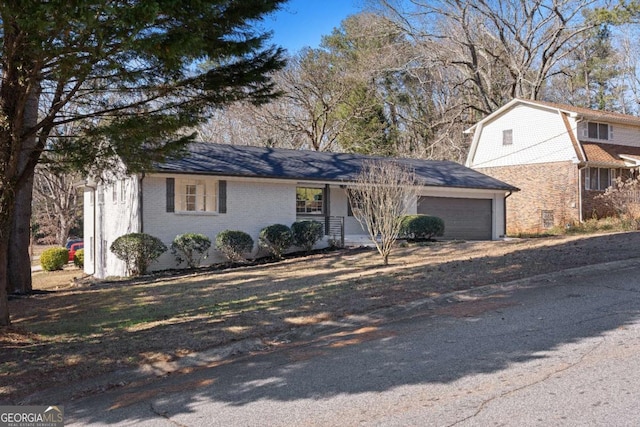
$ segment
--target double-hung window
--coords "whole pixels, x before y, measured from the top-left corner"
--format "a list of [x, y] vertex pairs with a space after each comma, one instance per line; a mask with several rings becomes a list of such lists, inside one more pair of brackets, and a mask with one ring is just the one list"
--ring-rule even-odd
[[324, 188], [301, 187], [296, 188], [296, 213], [299, 215], [320, 215], [324, 214]]
[[176, 179], [175, 186], [175, 212], [209, 212], [213, 213], [218, 212], [218, 180], [207, 178], [201, 179]]
[[588, 122], [586, 129], [586, 135], [583, 135], [590, 139], [603, 140], [608, 140], [612, 139], [612, 127], [605, 123], [592, 122]]
[[615, 179], [616, 172], [615, 169], [603, 168], [597, 168], [591, 167], [585, 169], [585, 189], [590, 190], [596, 190], [603, 191], [613, 184], [612, 183]]

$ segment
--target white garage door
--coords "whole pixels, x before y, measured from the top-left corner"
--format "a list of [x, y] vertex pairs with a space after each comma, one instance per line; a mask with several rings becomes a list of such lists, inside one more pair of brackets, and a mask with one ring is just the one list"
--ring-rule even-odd
[[492, 236], [492, 199], [475, 199], [421, 196], [418, 200], [417, 213], [440, 217], [444, 220], [445, 226], [445, 235], [441, 238], [448, 239], [479, 240], [491, 240]]

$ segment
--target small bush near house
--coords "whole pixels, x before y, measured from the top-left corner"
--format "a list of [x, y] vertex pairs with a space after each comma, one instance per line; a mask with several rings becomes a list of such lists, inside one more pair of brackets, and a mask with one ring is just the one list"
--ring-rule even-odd
[[279, 259], [282, 258], [282, 254], [293, 244], [293, 235], [290, 228], [282, 224], [273, 224], [262, 229], [259, 235], [259, 245], [267, 249], [274, 257]]
[[167, 247], [157, 238], [144, 233], [132, 233], [118, 237], [112, 244], [110, 249], [117, 257], [126, 262], [128, 273], [133, 276], [145, 274], [149, 265], [159, 257], [163, 253], [167, 251]]
[[56, 247], [54, 248], [50, 248], [42, 252], [40, 258], [40, 262], [43, 270], [48, 271], [62, 270], [63, 266], [68, 263], [69, 254], [67, 249], [63, 247]]
[[444, 221], [439, 217], [424, 215], [407, 215], [402, 218], [400, 231], [399, 235], [404, 238], [424, 240], [443, 235], [445, 228]]
[[294, 222], [291, 227], [291, 231], [293, 235], [293, 240], [295, 245], [304, 248], [304, 250], [308, 252], [312, 250], [314, 246], [324, 235], [324, 227], [320, 222], [313, 220], [304, 220], [302, 221]]
[[242, 231], [232, 230], [224, 230], [217, 235], [216, 240], [216, 248], [220, 251], [232, 262], [242, 262], [246, 260], [243, 254], [251, 252], [253, 248], [254, 242], [250, 235]]
[[83, 268], [84, 266], [84, 249], [80, 249], [75, 252], [74, 259], [74, 265], [79, 268]]
[[175, 257], [178, 264], [185, 262], [189, 268], [194, 268], [199, 266], [202, 260], [207, 258], [209, 249], [211, 246], [211, 239], [205, 235], [194, 233], [188, 233], [176, 236], [171, 245], [171, 252]]

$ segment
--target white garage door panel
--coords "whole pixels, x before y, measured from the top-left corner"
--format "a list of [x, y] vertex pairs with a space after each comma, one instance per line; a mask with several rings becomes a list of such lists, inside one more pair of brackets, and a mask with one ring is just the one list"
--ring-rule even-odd
[[422, 196], [418, 199], [417, 213], [435, 216], [442, 218], [445, 224], [445, 233], [443, 237], [445, 239], [486, 240], [491, 240], [492, 236], [492, 199], [484, 199], [454, 198]]

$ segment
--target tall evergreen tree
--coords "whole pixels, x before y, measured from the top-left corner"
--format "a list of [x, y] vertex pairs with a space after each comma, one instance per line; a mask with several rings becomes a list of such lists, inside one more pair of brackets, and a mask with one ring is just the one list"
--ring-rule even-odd
[[[9, 240], [19, 241], [24, 233], [19, 221], [30, 208], [34, 170], [47, 146], [47, 141], [54, 128], [69, 122], [81, 122], [83, 129], [78, 135], [55, 147], [78, 167], [117, 155], [124, 157], [132, 170], [143, 169], [152, 161], [180, 153], [189, 136], [174, 136], [182, 127], [194, 125], [201, 121], [209, 108], [244, 99], [257, 103], [267, 102], [275, 93], [268, 73], [283, 66], [282, 49], [266, 45], [269, 35], [255, 30], [255, 24], [267, 14], [276, 10], [287, 0], [213, 0], [194, 2], [119, 0], [53, 0], [45, 2], [11, 0], [0, 3], [0, 65], [2, 76], [0, 87], [0, 325], [8, 325], [10, 321], [7, 301]], [[18, 287], [28, 289], [31, 284], [19, 283]], [[18, 247], [26, 255], [28, 247]]]

